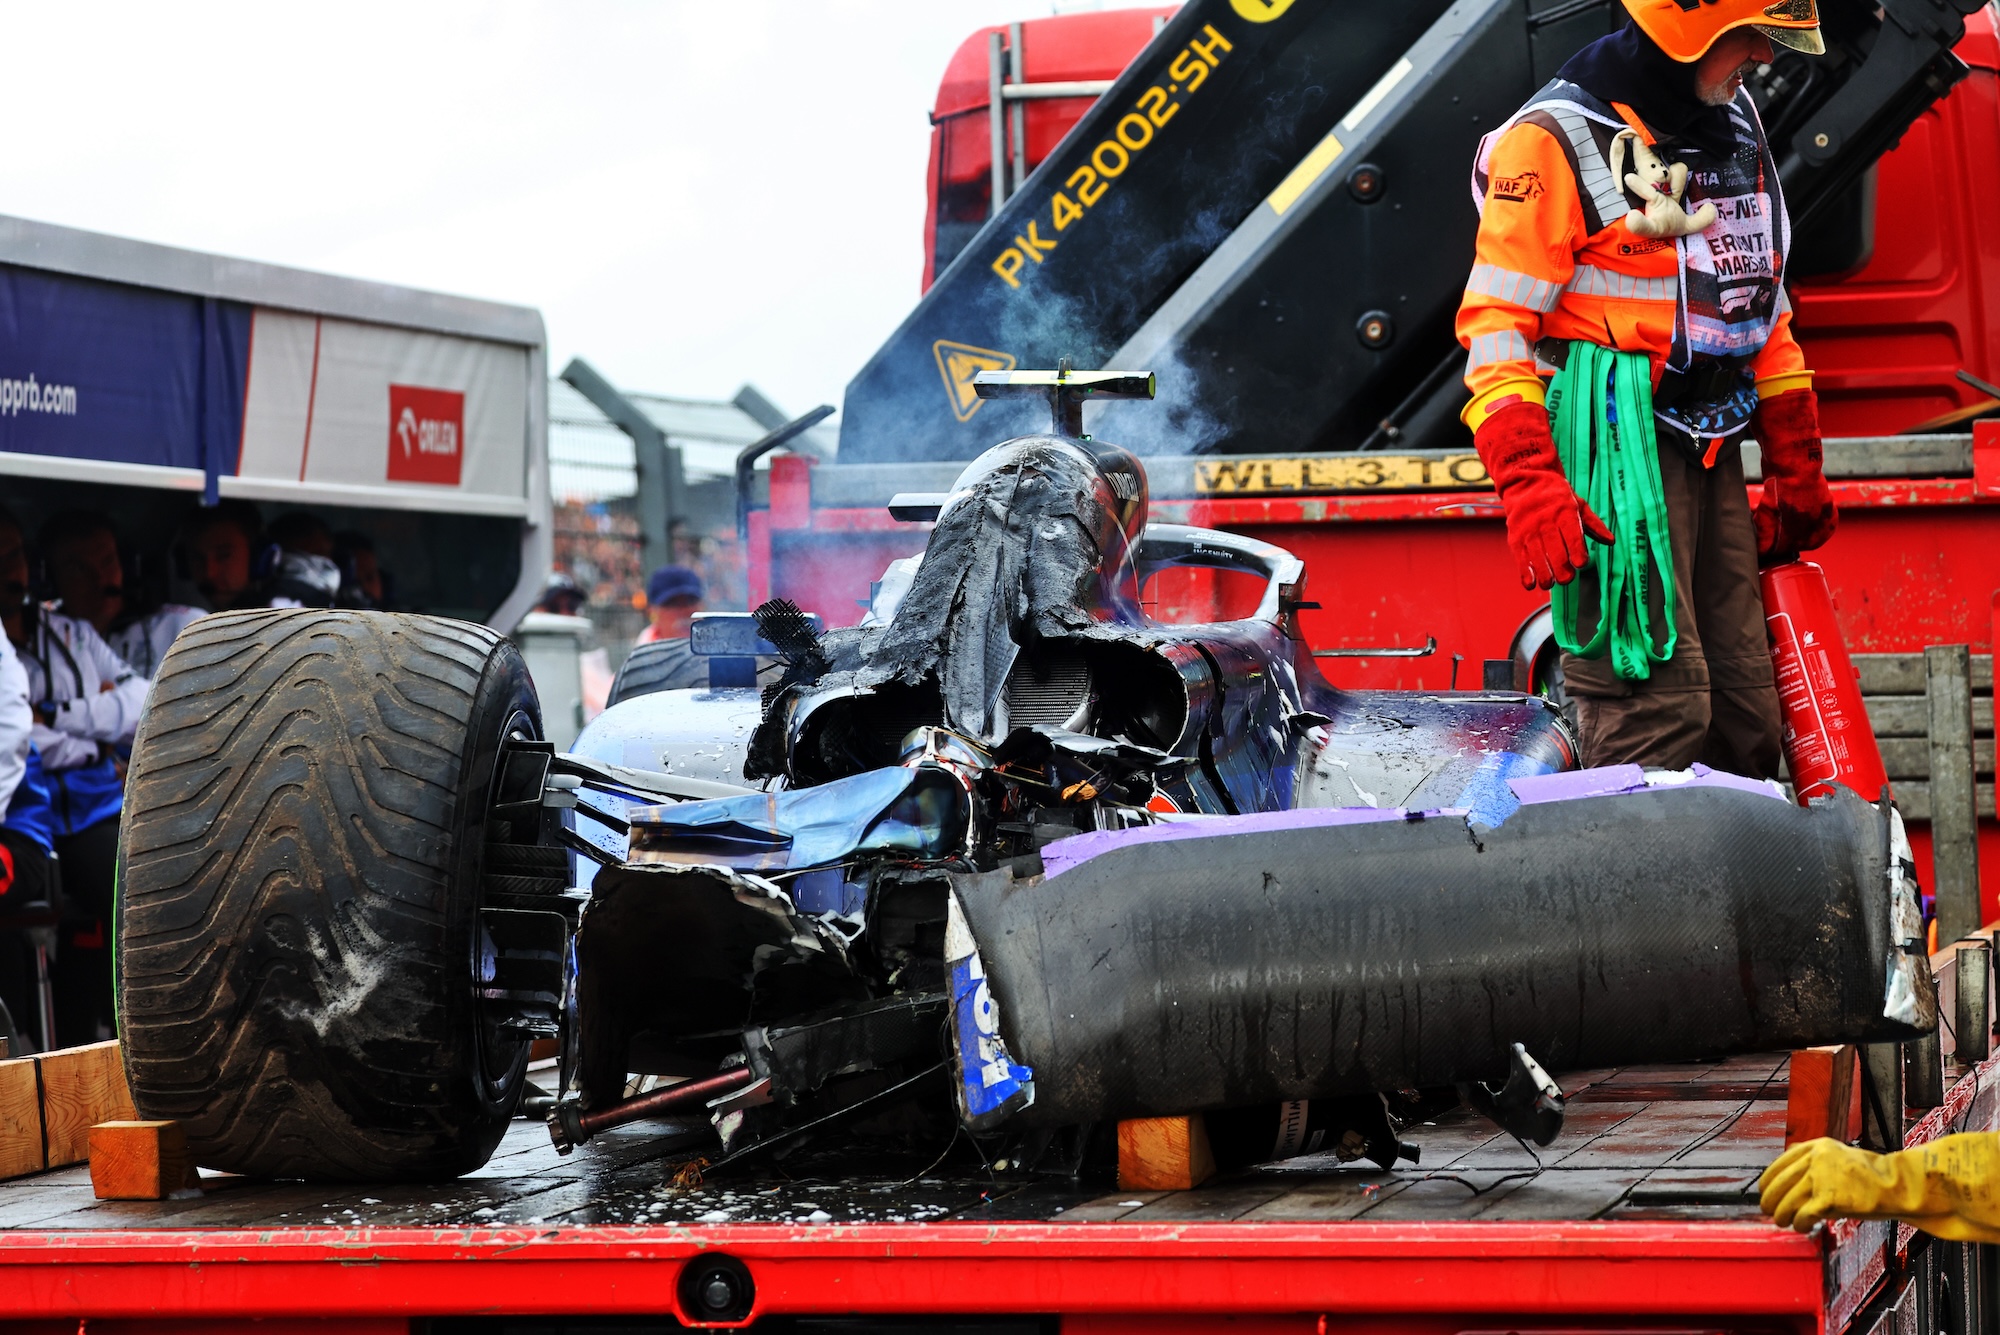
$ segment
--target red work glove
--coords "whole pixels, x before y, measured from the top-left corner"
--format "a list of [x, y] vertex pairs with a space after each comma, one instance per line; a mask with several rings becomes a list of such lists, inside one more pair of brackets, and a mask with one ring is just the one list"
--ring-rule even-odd
[[1760, 402], [1752, 420], [1752, 432], [1762, 449], [1763, 493], [1753, 513], [1760, 557], [1767, 563], [1786, 560], [1824, 544], [1834, 534], [1838, 514], [1824, 474], [1816, 396], [1809, 388], [1786, 392]]
[[1607, 545], [1614, 541], [1610, 530], [1574, 492], [1560, 466], [1545, 407], [1524, 400], [1498, 409], [1475, 432], [1475, 447], [1503, 500], [1509, 545], [1519, 565], [1523, 588], [1544, 589], [1569, 582], [1589, 562], [1584, 533]]

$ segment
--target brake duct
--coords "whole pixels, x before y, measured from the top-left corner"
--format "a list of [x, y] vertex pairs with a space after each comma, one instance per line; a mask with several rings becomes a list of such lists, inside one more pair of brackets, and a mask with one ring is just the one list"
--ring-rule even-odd
[[986, 1108], [1024, 1126], [1077, 1123], [1506, 1078], [1516, 1043], [1553, 1071], [1917, 1037], [1936, 1021], [1895, 815], [1842, 790], [1806, 809], [1734, 786], [1689, 786], [1524, 805], [1496, 829], [1468, 824], [1460, 813], [1298, 811], [1214, 820], [1213, 835], [1145, 830], [1079, 836], [1095, 855], [1065, 861], [1061, 842], [1042, 850], [1054, 873], [1017, 881], [1008, 871], [954, 877], [955, 916], [962, 915], [993, 1036], [982, 1051], [1021, 1094]]

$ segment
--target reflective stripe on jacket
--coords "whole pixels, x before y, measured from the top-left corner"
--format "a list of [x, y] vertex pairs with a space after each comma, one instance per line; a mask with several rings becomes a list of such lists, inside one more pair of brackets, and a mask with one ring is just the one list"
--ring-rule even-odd
[[[1463, 420], [1476, 430], [1497, 405], [1515, 396], [1538, 403], [1556, 366], [1535, 356], [1537, 343], [1581, 340], [1650, 356], [1656, 385], [1669, 362], [1738, 340], [1729, 362], [1746, 367], [1762, 397], [1811, 384], [1781, 285], [1782, 253], [1761, 258], [1766, 271], [1738, 288], [1722, 278], [1721, 308], [1733, 300], [1763, 309], [1734, 312], [1743, 322], [1731, 328], [1710, 318], [1719, 292], [1708, 242], [1699, 241], [1694, 276], [1675, 238], [1636, 235], [1624, 218], [1640, 201], [1612, 177], [1608, 146], [1627, 127], [1650, 146], [1656, 142], [1638, 118], [1622, 107], [1593, 110], [1581, 88], [1554, 82], [1483, 145], [1474, 185], [1482, 210], [1475, 257], [1457, 320], [1458, 338], [1469, 354], [1464, 380], [1473, 395]], [[1789, 239], [1773, 173], [1767, 196], [1780, 249]], [[1752, 108], [1732, 113], [1745, 134], [1762, 141]], [[1697, 285], [1694, 315], [1688, 316], [1682, 282]], [[1687, 200], [1691, 207], [1700, 192], [1692, 177]]]

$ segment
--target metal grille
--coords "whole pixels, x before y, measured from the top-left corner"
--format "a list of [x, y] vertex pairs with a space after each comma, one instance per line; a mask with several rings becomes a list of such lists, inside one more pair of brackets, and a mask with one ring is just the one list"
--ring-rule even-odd
[[1082, 655], [1073, 651], [1057, 650], [1020, 658], [1010, 674], [1004, 692], [1010, 726], [1017, 727], [1042, 724], [1082, 731], [1087, 724], [1094, 699], [1091, 675]]

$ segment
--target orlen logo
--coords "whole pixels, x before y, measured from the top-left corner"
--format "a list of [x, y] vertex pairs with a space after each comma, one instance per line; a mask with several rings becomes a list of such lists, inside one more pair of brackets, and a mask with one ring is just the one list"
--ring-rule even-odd
[[461, 479], [464, 408], [464, 392], [391, 384], [389, 390], [388, 480], [457, 486]]

